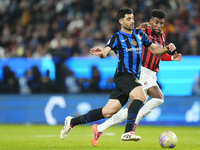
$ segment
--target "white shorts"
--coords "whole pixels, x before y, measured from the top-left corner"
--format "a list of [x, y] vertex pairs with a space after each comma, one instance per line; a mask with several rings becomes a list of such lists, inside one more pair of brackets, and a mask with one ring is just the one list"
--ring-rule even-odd
[[149, 96], [147, 95], [147, 91], [150, 87], [154, 86], [158, 86], [157, 81], [156, 72], [153, 71], [142, 66], [141, 67], [141, 71], [140, 78], [139, 80], [142, 85], [143, 90], [144, 88], [145, 94], [145, 95], [147, 98], [147, 100]]

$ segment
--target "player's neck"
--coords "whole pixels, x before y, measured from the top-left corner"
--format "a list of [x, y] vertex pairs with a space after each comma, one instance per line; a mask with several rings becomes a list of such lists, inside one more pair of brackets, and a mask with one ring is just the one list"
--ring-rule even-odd
[[128, 34], [132, 34], [133, 30], [128, 30], [124, 28], [121, 28], [121, 31]]

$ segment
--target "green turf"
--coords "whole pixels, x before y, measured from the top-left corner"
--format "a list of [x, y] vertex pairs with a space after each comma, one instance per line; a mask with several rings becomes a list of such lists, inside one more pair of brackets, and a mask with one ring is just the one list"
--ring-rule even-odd
[[94, 148], [91, 144], [92, 131], [90, 125], [86, 126], [77, 126], [71, 131], [69, 133], [65, 139], [61, 140], [59, 136], [61, 130], [63, 126], [31, 125], [28, 126], [24, 125], [0, 125], [0, 150], [35, 150], [33, 149], [42, 150], [103, 150], [156, 150], [163, 149], [159, 144], [158, 139], [159, 135], [166, 130], [170, 130], [177, 134], [178, 140], [178, 145], [173, 149], [180, 150], [200, 150], [200, 127], [161, 127], [139, 126], [135, 133], [142, 137], [142, 140], [138, 142], [124, 142], [120, 140], [121, 135], [124, 130], [124, 126], [117, 126], [107, 129], [99, 139], [98, 145]]

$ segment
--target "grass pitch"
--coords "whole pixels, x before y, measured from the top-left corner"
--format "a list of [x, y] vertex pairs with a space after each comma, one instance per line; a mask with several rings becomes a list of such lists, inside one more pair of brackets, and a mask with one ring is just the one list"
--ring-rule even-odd
[[91, 125], [83, 126], [77, 126], [72, 130], [68, 133], [67, 137], [62, 141], [59, 136], [63, 125], [54, 126], [42, 125], [0, 125], [0, 150], [32, 150], [36, 149], [39, 150], [130, 150], [156, 150], [163, 149], [159, 144], [158, 139], [159, 135], [164, 131], [169, 130], [173, 131], [178, 137], [178, 143], [174, 149], [179, 150], [200, 150], [200, 127], [176, 127], [166, 126], [162, 127], [142, 126], [137, 127], [136, 134], [142, 137], [142, 140], [138, 142], [124, 142], [120, 140], [121, 136], [124, 131], [125, 127], [123, 125], [119, 126], [112, 127], [106, 130], [99, 139], [98, 144], [95, 148], [91, 143], [92, 131]]

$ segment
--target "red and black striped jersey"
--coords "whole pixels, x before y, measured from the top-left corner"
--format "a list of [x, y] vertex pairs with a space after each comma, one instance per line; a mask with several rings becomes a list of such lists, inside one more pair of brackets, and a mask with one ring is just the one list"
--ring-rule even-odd
[[[159, 64], [160, 60], [165, 61], [171, 61], [171, 56], [166, 53], [167, 54], [159, 55], [155, 55], [151, 53], [152, 52], [148, 50], [148, 49], [143, 46], [142, 59], [142, 66], [156, 72], [160, 71], [159, 70]], [[163, 47], [165, 47], [166, 36], [164, 32], [162, 30], [160, 35], [157, 35], [152, 32], [150, 28], [150, 26], [148, 26], [144, 31], [148, 36], [151, 41], [158, 46]]]

